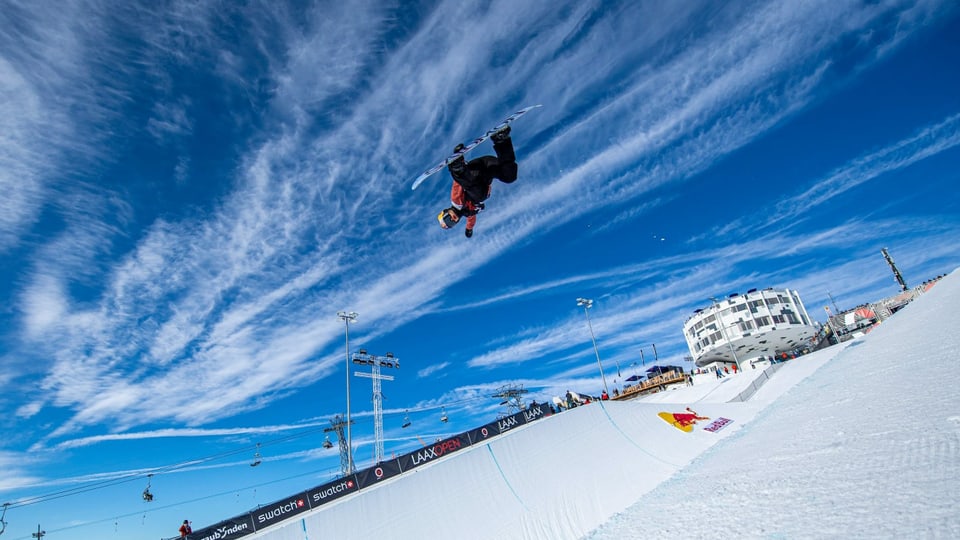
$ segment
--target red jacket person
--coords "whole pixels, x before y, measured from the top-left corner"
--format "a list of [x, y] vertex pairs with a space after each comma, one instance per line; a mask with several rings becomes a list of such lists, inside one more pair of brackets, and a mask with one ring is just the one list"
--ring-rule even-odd
[[[466, 162], [462, 156], [447, 166], [454, 181], [451, 190], [451, 206], [441, 211], [437, 217], [442, 228], [449, 229], [458, 223], [462, 217], [466, 217], [466, 225], [465, 236], [472, 237], [477, 218], [477, 213], [484, 209], [484, 202], [490, 195], [492, 182], [495, 178], [505, 183], [513, 183], [517, 178], [518, 167], [510, 134], [510, 127], [506, 126], [491, 137], [496, 156], [482, 156]], [[454, 151], [459, 151], [464, 145], [458, 145]]]

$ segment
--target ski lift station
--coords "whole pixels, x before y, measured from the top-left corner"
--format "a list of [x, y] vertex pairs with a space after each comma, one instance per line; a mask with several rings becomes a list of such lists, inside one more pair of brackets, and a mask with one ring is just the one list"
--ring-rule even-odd
[[698, 367], [704, 367], [714, 363], [735, 364], [742, 368], [745, 362], [794, 350], [819, 332], [818, 326], [812, 322], [796, 290], [768, 288], [763, 290], [751, 289], [744, 294], [734, 293], [725, 299], [714, 299], [711, 305], [697, 310], [684, 324], [684, 336], [693, 359]]

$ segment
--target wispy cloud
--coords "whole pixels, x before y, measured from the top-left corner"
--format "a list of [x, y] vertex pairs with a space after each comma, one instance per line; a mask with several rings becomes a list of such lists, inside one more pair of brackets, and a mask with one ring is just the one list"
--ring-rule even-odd
[[[218, 197], [195, 210], [151, 217], [149, 226], [126, 238], [112, 211], [129, 220], [134, 214], [118, 190], [102, 189], [94, 212], [63, 208], [69, 228], [38, 249], [16, 295], [20, 326], [29, 330], [16, 341], [45, 359], [46, 374], [25, 412], [54, 406], [71, 412], [71, 419], [48, 435], [45, 443], [108, 420], [120, 430], [153, 422], [202, 424], [260, 407], [329, 375], [338, 365], [343, 327], [332, 314], [346, 306], [361, 313], [371, 341], [425, 315], [456, 306], [447, 293], [509, 251], [586, 214], [619, 207], [626, 217], [654, 209], [644, 201], [658, 188], [682, 183], [816, 100], [817, 87], [837, 76], [828, 67], [845, 37], [856, 34], [898, 7], [841, 3], [772, 3], [758, 10], [735, 5], [719, 14], [727, 22], [678, 36], [672, 22], [692, 19], [696, 9], [686, 5], [632, 5], [601, 15], [601, 2], [577, 2], [564, 11], [553, 5], [497, 1], [488, 8], [445, 2], [408, 31], [397, 19], [400, 9], [373, 2], [296, 13], [263, 13], [245, 29], [257, 49], [252, 65], [226, 51], [212, 4], [177, 2], [164, 14], [138, 9], [138, 40], [150, 60], [150, 95], [166, 96], [147, 107], [142, 126], [155, 136], [193, 137], [202, 127], [162, 59], [183, 69], [213, 68], [225, 100], [244, 100], [259, 129], [239, 143]], [[508, 187], [498, 185], [467, 258], [461, 246], [424, 217], [446, 203], [447, 179], [439, 174], [432, 188], [409, 192], [408, 178], [446, 152], [450, 142], [465, 138], [498, 120], [507, 98], [514, 104], [547, 103], [516, 129], [523, 179]], [[485, 369], [543, 356], [569, 356], [584, 345], [582, 323], [573, 315], [469, 361], [470, 366]], [[104, 71], [81, 55], [49, 58], [66, 37], [34, 35], [50, 66], [63, 61], [71, 68], [39, 82], [23, 75], [37, 59], [14, 61], [9, 43], [1, 49], [16, 88], [64, 87]], [[128, 90], [118, 82], [105, 85], [113, 98], [96, 118], [68, 119], [30, 109], [49, 102], [50, 90], [26, 91], [15, 124], [29, 127], [37, 117], [54, 118], [63, 147], [115, 115]], [[31, 166], [22, 176], [33, 180], [11, 190], [18, 199], [1, 231], [12, 246], [55, 195], [45, 191], [50, 170]], [[632, 269], [533, 284], [462, 304], [480, 306], [579, 282], [636, 284]], [[667, 311], [630, 304], [638, 299], [617, 298], [627, 305], [614, 320], [597, 313], [597, 330], [622, 324], [624, 338], [641, 338], [638, 326]], [[0, 142], [0, 156], [14, 163], [48, 161], [33, 133]], [[773, 238], [711, 252], [730, 264], [779, 251]], [[677, 271], [682, 263], [712, 270], [710, 252], [651, 262]], [[682, 302], [695, 303], [693, 274], [677, 274], [675, 291]], [[635, 23], [650, 17], [669, 22], [636, 39]], [[925, 24], [931, 13], [904, 20], [894, 40]], [[106, 278], [85, 277], [86, 295], [75, 295], [77, 268]], [[946, 148], [935, 135], [915, 142], [936, 152]], [[81, 35], [79, 26], [57, 18], [67, 37]], [[98, 39], [112, 21], [99, 11]], [[19, 7], [37, 29], [40, 12]], [[104, 150], [92, 141], [84, 150], [99, 158]], [[876, 59], [865, 54], [848, 60], [867, 66]], [[115, 248], [119, 252], [105, 264], [100, 255]], [[471, 25], [449, 25], [468, 16]], [[43, 337], [56, 332], [55, 345]]]
[[56, 449], [66, 449], [87, 446], [104, 442], [164, 438], [222, 437], [240, 435], [257, 435], [277, 433], [286, 431], [299, 430], [321, 426], [329, 426], [328, 422], [314, 423], [306, 423], [291, 425], [280, 425], [215, 429], [211, 428], [204, 429], [196, 428], [176, 428], [102, 435], [84, 437], [62, 441], [56, 445]]
[[430, 377], [430, 376], [443, 370], [449, 366], [451, 362], [439, 362], [441, 363], [434, 364], [422, 369], [417, 372], [417, 378], [423, 378]]

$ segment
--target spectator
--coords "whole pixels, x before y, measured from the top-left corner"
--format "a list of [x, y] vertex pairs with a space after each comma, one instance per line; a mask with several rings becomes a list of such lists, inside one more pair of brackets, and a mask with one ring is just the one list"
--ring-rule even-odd
[[716, 376], [718, 379], [723, 378], [723, 375], [719, 367], [714, 368], [716, 372]]
[[192, 529], [189, 521], [185, 519], [179, 529], [181, 539], [185, 539], [192, 533]]
[[737, 364], [734, 364], [732, 367], [734, 374], [736, 374], [738, 369]]
[[729, 373], [729, 368], [726, 366], [724, 366], [723, 370], [725, 375], [728, 375]]
[[601, 400], [609, 400], [609, 396], [607, 392], [604, 390], [601, 395]]

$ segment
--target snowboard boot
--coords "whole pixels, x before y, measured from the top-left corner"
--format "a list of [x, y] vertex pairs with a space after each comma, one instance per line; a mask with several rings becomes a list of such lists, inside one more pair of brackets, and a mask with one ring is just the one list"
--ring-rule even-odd
[[507, 183], [512, 183], [517, 179], [518, 167], [511, 137], [510, 136], [511, 130], [509, 124], [492, 135], [491, 139], [493, 143], [493, 147], [499, 162], [495, 176], [502, 182]]
[[466, 228], [465, 231], [465, 235], [467, 238], [471, 238], [473, 234], [473, 229], [469, 228]]
[[[448, 168], [455, 179], [458, 178], [463, 178], [465, 171], [465, 160], [462, 155], [448, 164]], [[464, 147], [464, 144], [459, 144], [454, 148], [454, 153], [461, 151]]]
[[503, 128], [492, 135], [491, 139], [494, 144], [502, 143], [510, 139], [510, 135], [511, 129], [509, 125], [508, 125]]

